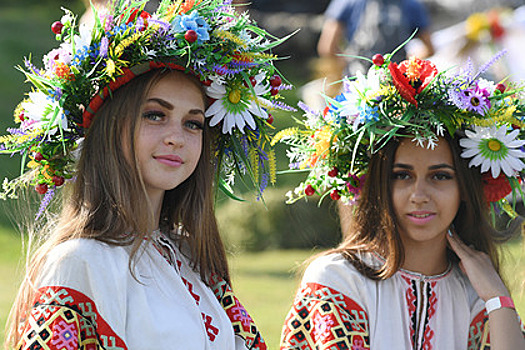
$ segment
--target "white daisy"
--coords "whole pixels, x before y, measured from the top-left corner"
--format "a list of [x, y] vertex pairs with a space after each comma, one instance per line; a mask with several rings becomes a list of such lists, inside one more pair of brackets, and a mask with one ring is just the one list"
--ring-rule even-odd
[[461, 155], [464, 158], [472, 158], [468, 166], [477, 166], [481, 165], [481, 173], [487, 172], [490, 169], [493, 178], [497, 178], [502, 170], [508, 178], [514, 176], [516, 172], [525, 169], [525, 165], [520, 158], [525, 158], [525, 152], [519, 148], [525, 144], [525, 140], [516, 140], [520, 130], [514, 130], [508, 133], [505, 126], [498, 128], [494, 126], [488, 127], [474, 126], [474, 131], [468, 130], [465, 131], [467, 138], [460, 139], [460, 145], [465, 149]]
[[52, 135], [56, 133], [58, 127], [65, 130], [67, 127], [67, 120], [58, 101], [51, 99], [45, 94], [41, 92], [31, 92], [28, 94], [29, 99], [21, 104], [22, 106], [26, 120], [24, 120], [23, 128], [26, 130], [30, 129], [34, 130], [39, 129], [49, 130], [48, 134]]
[[344, 86], [345, 88], [340, 101], [339, 115], [343, 117], [346, 117], [349, 124], [353, 124], [354, 130], [356, 130], [360, 124], [366, 120], [358, 117], [362, 111], [366, 109], [366, 104], [369, 99], [379, 91], [380, 87], [380, 78], [377, 70], [371, 69], [366, 77], [359, 71], [356, 72], [357, 79], [353, 81], [344, 80]]
[[254, 116], [264, 119], [268, 119], [268, 114], [262, 106], [267, 106], [271, 103], [259, 96], [268, 92], [270, 86], [262, 85], [263, 75], [256, 75], [256, 84], [253, 88], [255, 96], [252, 95], [251, 90], [243, 86], [228, 86], [216, 80], [207, 88], [207, 95], [217, 100], [206, 110], [205, 117], [211, 117], [210, 124], [212, 127], [223, 121], [222, 131], [224, 134], [228, 133], [232, 134], [234, 127], [237, 127], [243, 134], [246, 124], [253, 130], [257, 129]]

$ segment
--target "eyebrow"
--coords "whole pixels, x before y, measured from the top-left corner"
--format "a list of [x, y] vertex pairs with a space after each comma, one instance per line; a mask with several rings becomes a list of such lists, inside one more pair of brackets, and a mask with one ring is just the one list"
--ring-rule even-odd
[[[442, 163], [434, 165], [428, 167], [429, 170], [433, 170], [442, 169], [444, 168], [449, 169], [455, 171], [455, 168], [452, 166], [446, 163]], [[410, 170], [414, 168], [412, 165], [401, 163], [395, 163], [393, 166], [393, 168], [397, 168], [408, 169]]]
[[[157, 103], [163, 107], [168, 109], [173, 111], [174, 107], [172, 104], [165, 100], [158, 98], [150, 98], [145, 102], [153, 102]], [[196, 108], [198, 109], [192, 109], [187, 113], [195, 115], [201, 114], [204, 116], [205, 116], [205, 112], [203, 110]]]

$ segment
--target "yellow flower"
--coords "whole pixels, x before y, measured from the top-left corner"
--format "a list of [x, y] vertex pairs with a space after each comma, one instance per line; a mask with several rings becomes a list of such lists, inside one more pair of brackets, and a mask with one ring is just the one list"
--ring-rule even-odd
[[466, 23], [466, 35], [468, 39], [477, 41], [481, 38], [482, 32], [486, 30], [489, 26], [488, 20], [485, 14], [481, 13], [475, 13], [467, 18]]
[[[330, 147], [331, 143], [330, 143], [332, 135], [332, 133], [329, 126], [323, 126], [322, 128], [314, 133], [314, 138], [315, 142], [314, 147], [317, 151], [315, 152], [317, 156], [322, 156], [326, 157], [325, 153], [327, 152]], [[335, 140], [337, 138], [334, 138], [334, 142]]]

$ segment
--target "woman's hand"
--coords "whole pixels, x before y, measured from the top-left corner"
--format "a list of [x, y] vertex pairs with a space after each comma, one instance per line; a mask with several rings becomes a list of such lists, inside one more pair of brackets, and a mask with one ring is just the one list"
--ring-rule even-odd
[[468, 246], [461, 240], [457, 234], [447, 234], [447, 239], [451, 248], [460, 259], [459, 266], [468, 278], [481, 299], [485, 302], [490, 299], [497, 296], [510, 296], [510, 294], [496, 270], [487, 254], [476, 250]]

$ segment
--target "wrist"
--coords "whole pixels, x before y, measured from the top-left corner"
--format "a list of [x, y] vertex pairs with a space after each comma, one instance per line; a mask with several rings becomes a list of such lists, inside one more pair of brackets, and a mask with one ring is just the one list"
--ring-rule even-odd
[[487, 314], [487, 316], [491, 312], [498, 309], [503, 308], [507, 308], [514, 309], [515, 311], [515, 306], [513, 301], [511, 297], [507, 296], [498, 296], [489, 299], [485, 302], [485, 306]]

